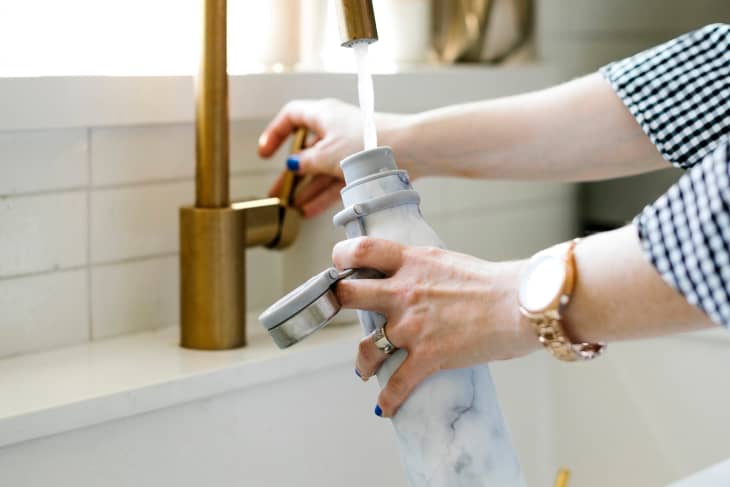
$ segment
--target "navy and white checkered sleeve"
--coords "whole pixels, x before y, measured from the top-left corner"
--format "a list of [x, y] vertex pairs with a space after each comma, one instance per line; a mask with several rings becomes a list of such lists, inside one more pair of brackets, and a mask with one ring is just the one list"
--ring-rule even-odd
[[666, 160], [678, 167], [686, 169], [700, 162], [712, 152], [724, 135], [730, 134], [730, 36], [730, 24], [713, 24], [626, 59], [605, 66], [601, 71], [638, 123]]
[[678, 291], [692, 304], [700, 308], [716, 323], [730, 328], [730, 142], [726, 141], [704, 160], [681, 177], [679, 181], [655, 202], [644, 209], [634, 220], [644, 252], [668, 284]]
[[634, 220], [644, 252], [665, 280], [692, 304], [700, 308], [716, 323], [730, 328], [730, 102], [730, 26], [718, 24], [709, 26], [678, 38], [663, 45], [603, 68], [602, 73], [665, 159], [676, 166], [689, 170], [683, 177], [655, 202], [644, 209]]

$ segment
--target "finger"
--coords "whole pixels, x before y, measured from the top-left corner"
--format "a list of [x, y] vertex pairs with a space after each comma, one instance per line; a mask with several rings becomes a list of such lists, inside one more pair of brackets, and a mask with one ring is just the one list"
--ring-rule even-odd
[[295, 192], [294, 199], [294, 205], [297, 207], [302, 207], [313, 199], [329, 186], [333, 182], [334, 178], [322, 174], [311, 177], [313, 178], [306, 184], [304, 182], [300, 183]]
[[310, 174], [314, 175], [321, 174], [332, 176], [343, 181], [343, 175], [338, 160], [326, 155], [328, 151], [325, 147], [327, 143], [325, 140], [317, 142], [310, 147], [300, 152], [297, 156], [298, 165], [297, 172], [300, 174]]
[[307, 218], [312, 218], [324, 212], [335, 203], [340, 200], [340, 190], [344, 187], [344, 183], [335, 181], [332, 185], [319, 194], [312, 200], [301, 207], [303, 215]]
[[268, 195], [271, 197], [279, 197], [282, 187], [285, 172], [281, 172], [277, 177], [274, 182], [271, 186], [268, 191]]
[[378, 402], [383, 417], [393, 417], [415, 388], [426, 378], [435, 371], [434, 367], [427, 361], [420, 360], [418, 356], [410, 353], [406, 359], [390, 378], [388, 382], [379, 395]]
[[374, 375], [379, 369], [382, 364], [389, 356], [376, 347], [373, 338], [372, 334], [361, 339], [358, 346], [358, 352], [356, 360], [356, 369], [362, 380], [366, 381]]
[[346, 279], [338, 282], [335, 290], [338, 300], [342, 306], [347, 309], [356, 309], [374, 311], [380, 312], [386, 315], [394, 302], [393, 297], [387, 290], [383, 279]]
[[388, 275], [392, 275], [403, 265], [403, 254], [405, 247], [398, 243], [387, 240], [369, 237], [360, 237], [338, 242], [333, 249], [332, 258], [334, 265], [340, 269], [347, 269], [366, 268], [378, 270]]
[[320, 129], [315, 118], [307, 113], [306, 109], [311, 102], [304, 100], [290, 102], [284, 106], [269, 124], [259, 138], [258, 149], [260, 156], [267, 158], [274, 154], [285, 139], [293, 132], [296, 127], [303, 126], [320, 133]]

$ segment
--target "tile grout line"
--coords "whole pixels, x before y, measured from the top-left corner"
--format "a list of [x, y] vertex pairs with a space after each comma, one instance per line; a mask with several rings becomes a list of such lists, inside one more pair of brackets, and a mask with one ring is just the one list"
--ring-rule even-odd
[[[90, 182], [85, 186], [79, 186], [46, 190], [28, 191], [16, 193], [0, 194], [0, 199], [22, 198], [71, 193], [83, 191], [125, 189], [140, 187], [157, 186], [195, 181], [193, 176], [185, 177], [179, 177], [156, 179], [141, 181], [135, 181], [94, 185]], [[232, 171], [230, 173], [230, 177], [260, 176], [269, 175], [273, 176], [277, 174], [277, 169], [259, 169], [255, 168]], [[87, 157], [90, 165], [90, 153]], [[90, 137], [87, 139], [90, 147]], [[91, 177], [90, 168], [89, 169], [89, 177]]]
[[[93, 185], [92, 189], [96, 190], [121, 189], [151, 186], [195, 181], [195, 175], [185, 176], [124, 182], [112, 183]], [[278, 168], [248, 168], [250, 169], [233, 170], [229, 172], [229, 177], [257, 176], [270, 175], [274, 175], [278, 174]]]
[[82, 270], [84, 270], [89, 266], [85, 265], [75, 265], [77, 266], [72, 266], [60, 268], [56, 267], [49, 269], [37, 271], [28, 272], [17, 274], [12, 274], [4, 276], [0, 276], [0, 283], [4, 281], [9, 281], [17, 279], [29, 278], [42, 276], [54, 274], [59, 274], [68, 272], [72, 272]]
[[86, 189], [87, 207], [87, 231], [86, 240], [87, 246], [86, 253], [87, 260], [86, 264], [87, 284], [87, 307], [88, 329], [88, 339], [90, 342], [94, 340], [93, 319], [93, 300], [92, 277], [92, 252], [91, 248], [92, 244], [92, 211], [91, 204], [92, 206], [91, 189], [93, 184], [92, 155], [92, 128], [86, 128], [87, 146], [87, 185]]
[[91, 263], [90, 268], [98, 267], [107, 267], [127, 264], [132, 263], [166, 258], [178, 256], [180, 252], [174, 251], [164, 252], [149, 255], [128, 257], [112, 260]]
[[74, 187], [52, 189], [46, 190], [29, 191], [14, 193], [0, 194], [0, 200], [7, 199], [12, 199], [29, 198], [41, 196], [55, 195], [80, 192], [86, 190], [87, 186], [72, 186]]
[[95, 262], [91, 262], [88, 264], [57, 268], [0, 276], [0, 282], [26, 278], [37, 277], [46, 275], [76, 271], [97, 268], [107, 267], [167, 258], [179, 256], [179, 252], [173, 251], [140, 256], [136, 256], [107, 261]]
[[[93, 124], [93, 129], [100, 130], [114, 130], [132, 128], [142, 128], [144, 129], [166, 127], [195, 126], [195, 115], [193, 113], [188, 117], [175, 117], [168, 120], [163, 119], [159, 120], [153, 120], [147, 119], [128, 122], [116, 123], [113, 122]], [[261, 129], [277, 113], [273, 110], [271, 113], [263, 114], [245, 114], [237, 116], [232, 116], [230, 120], [230, 125], [253, 123], [251, 124], [261, 125]], [[6, 128], [0, 129], [0, 134], [14, 132], [33, 132], [49, 130], [83, 129], [84, 125], [62, 125], [55, 126], [46, 126], [18, 128]], [[266, 75], [266, 73], [243, 73], [241, 74], [233, 74], [232, 78], [241, 78], [259, 75]], [[195, 75], [178, 75], [164, 76], [162, 77], [176, 77], [193, 79]], [[331, 74], [340, 75], [349, 73], [331, 72], [318, 73], [321, 74]], [[149, 76], [141, 76], [141, 78], [156, 78], [159, 76], [151, 75]], [[71, 78], [82, 78], [85, 76], [81, 75], [79, 76], [71, 76]]]

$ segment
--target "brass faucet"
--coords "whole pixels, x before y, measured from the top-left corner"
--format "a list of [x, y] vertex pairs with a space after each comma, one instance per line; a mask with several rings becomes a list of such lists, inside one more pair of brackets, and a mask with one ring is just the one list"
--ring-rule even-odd
[[[259, 246], [282, 249], [292, 244], [298, 233], [300, 214], [290, 205], [298, 179], [293, 172], [285, 172], [282, 191], [279, 197], [231, 201], [229, 190], [229, 130], [227, 52], [227, 0], [203, 0], [203, 46], [196, 86], [196, 188], [195, 205], [180, 208], [180, 274], [181, 346], [188, 348], [214, 350], [236, 348], [246, 344], [246, 281], [245, 248]], [[338, 0], [342, 45], [350, 46], [356, 41], [374, 42], [378, 38], [371, 0]], [[297, 152], [304, 147], [307, 132], [301, 128], [295, 134], [292, 152]]]

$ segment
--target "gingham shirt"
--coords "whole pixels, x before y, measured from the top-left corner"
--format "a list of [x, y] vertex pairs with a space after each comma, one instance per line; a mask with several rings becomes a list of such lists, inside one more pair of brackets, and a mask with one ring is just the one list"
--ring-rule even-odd
[[674, 165], [688, 171], [667, 192], [641, 212], [634, 221], [645, 253], [665, 280], [692, 304], [700, 308], [715, 322], [730, 328], [730, 25], [714, 24], [682, 36], [655, 48], [602, 68], [601, 72], [665, 159]]

